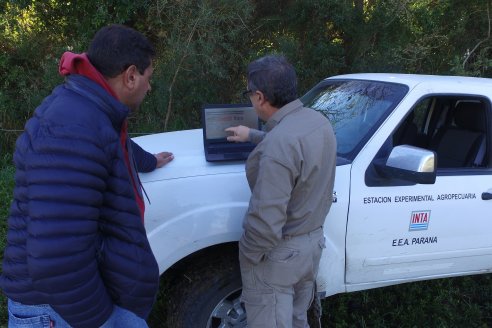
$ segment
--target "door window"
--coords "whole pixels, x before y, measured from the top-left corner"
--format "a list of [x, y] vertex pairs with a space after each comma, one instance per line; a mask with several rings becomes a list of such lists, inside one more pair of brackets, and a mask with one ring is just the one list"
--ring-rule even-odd
[[488, 104], [484, 99], [467, 97], [435, 97], [424, 99], [416, 105], [392, 136], [394, 145], [407, 144], [435, 151], [437, 158], [437, 169], [480, 168], [488, 167], [490, 162], [487, 153], [487, 112]]

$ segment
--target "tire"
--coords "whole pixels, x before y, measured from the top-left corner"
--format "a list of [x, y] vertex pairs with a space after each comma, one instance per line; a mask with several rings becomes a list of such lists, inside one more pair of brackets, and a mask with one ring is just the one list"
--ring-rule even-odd
[[195, 262], [183, 274], [179, 276], [177, 282], [170, 289], [171, 310], [168, 317], [168, 327], [179, 328], [215, 328], [246, 327], [246, 314], [243, 306], [240, 302], [241, 286], [241, 279], [236, 250], [217, 254], [211, 258], [201, 258], [199, 263]]

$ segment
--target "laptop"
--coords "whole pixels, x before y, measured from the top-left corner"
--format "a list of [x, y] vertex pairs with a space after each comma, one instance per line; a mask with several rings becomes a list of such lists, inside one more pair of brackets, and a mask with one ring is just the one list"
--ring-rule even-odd
[[253, 107], [249, 104], [216, 104], [214, 105], [204, 105], [202, 108], [202, 115], [203, 141], [206, 160], [210, 162], [221, 161], [232, 161], [245, 160], [256, 145], [249, 142], [230, 142], [226, 140], [229, 133], [225, 131], [226, 128], [239, 125], [243, 125], [256, 129], [260, 129], [260, 121]]

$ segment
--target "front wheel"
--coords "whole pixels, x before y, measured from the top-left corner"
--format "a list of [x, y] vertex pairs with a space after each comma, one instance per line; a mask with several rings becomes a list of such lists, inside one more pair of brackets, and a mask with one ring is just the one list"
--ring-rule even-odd
[[222, 327], [246, 327], [246, 313], [244, 307], [240, 302], [241, 288], [238, 289], [228, 294], [221, 300], [219, 302], [210, 315], [206, 326], [207, 328]]
[[178, 281], [170, 290], [171, 311], [169, 311], [168, 326], [178, 328], [215, 328], [246, 327], [246, 313], [240, 301], [241, 287], [241, 279], [237, 257], [237, 252], [226, 252], [210, 259], [204, 258], [189, 268], [180, 276]]

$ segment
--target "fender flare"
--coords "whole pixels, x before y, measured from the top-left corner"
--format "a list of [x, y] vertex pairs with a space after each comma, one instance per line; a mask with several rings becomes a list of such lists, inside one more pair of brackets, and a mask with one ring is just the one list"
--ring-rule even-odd
[[148, 232], [148, 239], [157, 262], [159, 266], [159, 272], [161, 276], [169, 267], [187, 256], [207, 247], [224, 243], [238, 241], [243, 233], [242, 223], [244, 215], [248, 207], [248, 203], [242, 202], [230, 202], [203, 207], [183, 213], [162, 223], [161, 225]]

